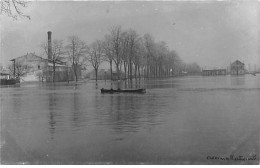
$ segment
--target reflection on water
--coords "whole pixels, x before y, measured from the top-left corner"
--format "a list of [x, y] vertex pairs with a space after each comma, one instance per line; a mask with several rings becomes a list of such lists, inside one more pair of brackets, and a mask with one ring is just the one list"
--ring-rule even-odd
[[[1, 142], [1, 158], [3, 163], [58, 164], [88, 164], [92, 163], [111, 164], [137, 164], [141, 163], [160, 164], [256, 164], [258, 161], [231, 161], [207, 160], [206, 156], [218, 156], [241, 155], [248, 157], [256, 154], [259, 159], [259, 116], [260, 76], [245, 76], [233, 77], [229, 76], [209, 77], [195, 76], [191, 77], [185, 77], [155, 80], [138, 80], [117, 82], [101, 81], [93, 81], [74, 83], [38, 84], [39, 83], [22, 84], [18, 87], [1, 87], [1, 94]], [[100, 88], [147, 88], [147, 94], [100, 94]]]
[[49, 127], [51, 135], [52, 135], [52, 139], [53, 137], [54, 132], [55, 134], [55, 126], [56, 122], [55, 119], [57, 115], [55, 107], [57, 106], [57, 100], [55, 96], [57, 96], [53, 93], [49, 93], [48, 96], [49, 94], [49, 99], [48, 97], [49, 103], [49, 123], [50, 127]]
[[234, 76], [232, 77], [231, 78], [231, 85], [233, 85], [244, 86], [245, 84], [245, 76]]

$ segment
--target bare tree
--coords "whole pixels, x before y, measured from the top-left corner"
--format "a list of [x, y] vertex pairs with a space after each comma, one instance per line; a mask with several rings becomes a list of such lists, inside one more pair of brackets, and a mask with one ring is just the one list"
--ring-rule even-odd
[[161, 41], [161, 42], [156, 43], [156, 49], [155, 62], [156, 60], [155, 67], [155, 73], [156, 77], [160, 77], [159, 78], [164, 76], [164, 70], [165, 72], [164, 66], [165, 66], [164, 64], [167, 58], [167, 56], [169, 52], [168, 48], [165, 42]]
[[[139, 36], [136, 31], [131, 29], [127, 31], [122, 30], [120, 26], [113, 26], [108, 35], [105, 36], [104, 44], [103, 46], [105, 54], [105, 60], [110, 63], [111, 75], [112, 73], [112, 62], [116, 67], [116, 69], [119, 79], [121, 78], [121, 68], [123, 64], [126, 79], [127, 73], [129, 79], [132, 80], [133, 72], [136, 79], [137, 75], [141, 76], [141, 71], [144, 76], [149, 77], [169, 77], [182, 72], [185, 68], [185, 64], [178, 55], [176, 51], [169, 49], [167, 45], [164, 41], [156, 42], [151, 34], [146, 34], [142, 37]], [[199, 66], [196, 66], [198, 72]], [[191, 68], [195, 69], [195, 65]]]
[[88, 54], [88, 59], [92, 66], [93, 66], [95, 73], [95, 78], [97, 82], [98, 70], [100, 65], [102, 61], [102, 57], [104, 52], [102, 44], [102, 42], [98, 40], [96, 41], [89, 46], [87, 50]]
[[[48, 58], [48, 62], [51, 62], [52, 64], [52, 69], [53, 73], [52, 77], [52, 81], [55, 82], [56, 70], [56, 64], [60, 64], [63, 62], [59, 59], [61, 59], [61, 57], [65, 55], [63, 44], [63, 41], [61, 40], [54, 40], [52, 44], [52, 57], [50, 58]], [[45, 55], [49, 56], [48, 55], [48, 42], [43, 42], [41, 45], [41, 47], [44, 51]]]
[[178, 55], [176, 51], [173, 50], [169, 52], [168, 63], [169, 67], [169, 71], [172, 73], [168, 75], [173, 76], [175, 75], [174, 73], [178, 70], [177, 66], [181, 64], [181, 60]]
[[143, 38], [146, 54], [145, 53], [146, 63], [146, 76], [149, 77], [154, 76], [155, 71], [154, 73], [155, 67], [154, 69], [155, 61], [155, 42], [153, 36], [149, 34], [145, 34]]
[[201, 67], [196, 63], [190, 63], [186, 65], [186, 71], [190, 74], [200, 74], [201, 72]]
[[122, 31], [121, 26], [116, 26], [112, 27], [112, 28], [110, 32], [110, 40], [111, 40], [110, 42], [112, 46], [112, 54], [113, 54], [112, 58], [116, 66], [116, 68], [117, 74], [119, 79], [121, 79], [121, 71], [122, 55], [122, 44], [121, 46], [122, 40]]
[[112, 75], [113, 71], [112, 70], [113, 54], [113, 48], [111, 44], [111, 36], [107, 35], [106, 35], [102, 45], [103, 46], [104, 54], [103, 60], [109, 62], [110, 68], [110, 72], [111, 82], [112, 80]]
[[47, 71], [45, 70], [41, 71], [36, 73], [37, 78], [38, 76], [39, 81], [43, 82], [44, 80], [45, 78], [46, 80], [47, 75]]
[[20, 78], [24, 76], [29, 72], [26, 70], [31, 68], [27, 66], [29, 65], [24, 65], [18, 62], [16, 62], [14, 66], [14, 64], [10, 64], [8, 67], [8, 70], [10, 74], [13, 74], [11, 75], [15, 78]]
[[129, 64], [128, 66], [129, 62], [129, 36], [128, 32], [123, 32], [122, 35], [122, 53], [123, 51], [122, 57], [124, 68], [125, 75], [125, 79], [127, 79], [127, 69], [128, 71], [128, 79], [129, 77]]
[[30, 19], [30, 16], [26, 15], [22, 12], [21, 8], [23, 8], [27, 7], [28, 3], [28, 1], [18, 0], [2, 0], [0, 1], [1, 7], [1, 15], [4, 14], [16, 20], [19, 18], [17, 17], [25, 17], [29, 19]]
[[133, 61], [135, 65], [135, 79], [137, 74], [136, 70], [137, 71], [138, 71], [139, 80], [141, 78], [140, 69], [144, 69], [143, 68], [145, 64], [145, 49], [142, 38], [141, 39], [139, 36], [138, 41], [136, 41], [134, 58]]
[[133, 66], [134, 64], [135, 70], [135, 79], [136, 77], [137, 70], [138, 64], [137, 66], [138, 62], [139, 58], [138, 58], [139, 40], [140, 40], [139, 36], [135, 30], [130, 29], [129, 31], [128, 29], [128, 40], [129, 38], [128, 47], [128, 53], [129, 51], [128, 58], [128, 62], [130, 74], [130, 80], [132, 80]]
[[84, 41], [80, 40], [78, 36], [72, 36], [68, 37], [68, 45], [66, 47], [69, 58], [72, 64], [73, 69], [75, 76], [76, 83], [78, 80], [78, 72], [81, 67], [84, 66], [87, 60], [86, 55], [87, 47]]

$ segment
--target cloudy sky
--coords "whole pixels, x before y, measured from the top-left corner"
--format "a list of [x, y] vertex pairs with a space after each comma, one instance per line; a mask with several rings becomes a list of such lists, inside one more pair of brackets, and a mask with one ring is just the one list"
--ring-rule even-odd
[[115, 25], [121, 25], [123, 29], [133, 28], [141, 35], [148, 33], [152, 34], [156, 41], [165, 41], [170, 49], [176, 50], [181, 58], [186, 62], [196, 62], [203, 67], [225, 67], [237, 59], [241, 60], [248, 66], [260, 65], [260, 7], [259, 2], [255, 1], [246, 2], [210, 1], [185, 1], [187, 2], [174, 1], [154, 2], [156, 1], [140, 2], [85, 2], [81, 1], [75, 2], [70, 1], [62, 2], [31, 2], [23, 12], [31, 16], [31, 20], [25, 19], [21, 19], [14, 21], [10, 18], [1, 15], [1, 61], [4, 65], [8, 64], [10, 59], [26, 54], [28, 52], [34, 52], [39, 55], [43, 54], [39, 46], [42, 42], [47, 40], [47, 31], [53, 31], [53, 39], [62, 39], [65, 43], [68, 36], [73, 35], [77, 35], [88, 44], [98, 39], [102, 39], [111, 27]]

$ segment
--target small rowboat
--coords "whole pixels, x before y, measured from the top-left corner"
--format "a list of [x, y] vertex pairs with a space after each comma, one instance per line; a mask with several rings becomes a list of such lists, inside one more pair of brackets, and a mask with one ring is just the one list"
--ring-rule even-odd
[[0, 84], [1, 85], [15, 85], [16, 83], [20, 83], [18, 79], [10, 78], [12, 79], [1, 79]]
[[124, 90], [118, 89], [106, 89], [102, 88], [101, 91], [101, 93], [111, 93], [109, 94], [118, 93], [146, 93], [146, 89], [122, 89]]

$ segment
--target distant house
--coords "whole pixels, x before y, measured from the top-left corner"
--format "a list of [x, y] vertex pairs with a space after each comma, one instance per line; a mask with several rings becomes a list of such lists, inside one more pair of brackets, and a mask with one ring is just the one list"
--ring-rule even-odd
[[[37, 74], [43, 71], [43, 69], [46, 69], [47, 63], [47, 59], [45, 59], [36, 55], [33, 53], [27, 53], [27, 54], [13, 59], [9, 61], [12, 61], [14, 65], [15, 69], [13, 70], [15, 74], [15, 71], [18, 71], [17, 66], [18, 65], [22, 66], [23, 70], [24, 72], [25, 70], [25, 74], [22, 79], [24, 80], [22, 81], [37, 81], [39, 80], [37, 76]], [[13, 76], [15, 75], [13, 74], [12, 74]]]
[[230, 74], [233, 75], [244, 75], [245, 73], [245, 64], [241, 62], [238, 60], [237, 60], [231, 64], [230, 67]]
[[22, 68], [23, 72], [22, 79], [24, 81], [45, 81], [50, 82], [54, 80], [56, 82], [66, 81], [70, 80], [70, 81], [75, 79], [75, 72], [76, 72], [78, 79], [81, 79], [81, 67], [79, 67], [75, 70], [73, 69], [71, 64], [68, 58], [69, 57], [62, 57], [58, 59], [55, 59], [55, 76], [54, 73], [54, 64], [53, 60], [51, 36], [51, 31], [47, 31], [48, 39], [48, 46], [47, 59], [38, 56], [33, 53], [30, 53], [16, 58], [11, 60], [13, 63], [14, 67], [13, 72], [13, 76], [17, 76], [16, 69], [17, 65]]
[[208, 70], [210, 69], [206, 70], [205, 69], [203, 70], [202, 71], [202, 75], [205, 76], [215, 76], [222, 75], [226, 75], [227, 73], [226, 69], [214, 69]]
[[[40, 57], [33, 53], [26, 53], [28, 54], [12, 59], [14, 65], [18, 65], [17, 64], [21, 65], [25, 69], [26, 73], [22, 78], [22, 81], [44, 81], [51, 82], [53, 78], [53, 64], [47, 59]], [[58, 82], [70, 80], [74, 80], [74, 73], [71, 67], [72, 66], [67, 66], [65, 62], [59, 61], [55, 63], [55, 81]], [[80, 72], [79, 75], [80, 77]]]

